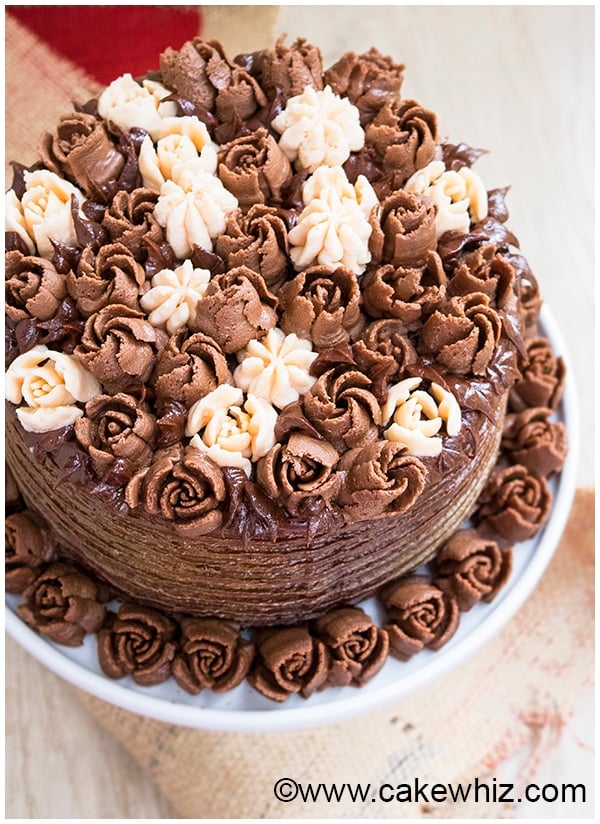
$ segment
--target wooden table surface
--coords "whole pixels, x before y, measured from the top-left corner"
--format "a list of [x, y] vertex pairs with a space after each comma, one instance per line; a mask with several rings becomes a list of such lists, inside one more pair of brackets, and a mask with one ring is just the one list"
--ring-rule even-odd
[[[407, 64], [403, 93], [439, 113], [443, 131], [454, 142], [462, 141], [491, 150], [476, 166], [489, 188], [512, 184], [509, 197], [510, 225], [520, 238], [522, 248], [541, 284], [544, 298], [557, 319], [568, 345], [582, 411], [584, 438], [578, 473], [580, 486], [594, 482], [591, 442], [594, 417], [592, 333], [594, 317], [593, 244], [594, 105], [593, 90], [594, 8], [589, 7], [464, 7], [396, 6], [282, 7], [276, 27], [291, 40], [300, 34], [323, 48], [326, 66], [346, 50], [364, 51], [373, 45]], [[169, 818], [178, 816], [131, 759], [78, 703], [76, 690], [52, 675], [7, 637], [6, 648], [6, 817], [11, 818]], [[247, 25], [229, 30], [240, 49], [252, 48]], [[591, 697], [576, 723], [591, 719]], [[217, 26], [219, 10], [212, 10], [206, 25]]]

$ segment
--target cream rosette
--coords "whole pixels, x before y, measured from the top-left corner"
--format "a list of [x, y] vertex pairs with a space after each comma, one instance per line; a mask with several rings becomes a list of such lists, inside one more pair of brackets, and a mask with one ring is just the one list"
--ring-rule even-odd
[[127, 131], [134, 128], [139, 128], [148, 132], [153, 139], [159, 139], [163, 118], [177, 116], [177, 104], [173, 101], [162, 102], [164, 98], [168, 97], [173, 93], [156, 81], [146, 79], [140, 84], [128, 72], [115, 79], [100, 95], [97, 103], [98, 113], [101, 117]]
[[419, 377], [405, 379], [390, 387], [386, 402], [382, 408], [384, 425], [393, 419], [391, 424], [384, 432], [385, 439], [405, 445], [409, 454], [416, 456], [437, 456], [442, 450], [442, 438], [437, 436], [444, 425], [448, 436], [457, 435], [461, 427], [461, 410], [456, 398], [437, 383], [432, 382], [429, 392], [418, 388], [423, 380]]
[[290, 255], [297, 272], [316, 264], [324, 265], [334, 269], [342, 266], [357, 275], [363, 273], [371, 257], [368, 244], [372, 229], [369, 219], [372, 210], [378, 206], [377, 196], [366, 177], [359, 175], [355, 184], [351, 184], [341, 166], [319, 168], [303, 185], [302, 196], [305, 207], [288, 237], [291, 248]]
[[158, 138], [155, 146], [151, 137], [147, 134], [142, 143], [139, 155], [139, 167], [145, 187], [158, 191], [166, 180], [175, 178], [179, 170], [186, 168], [194, 173], [201, 172], [215, 173], [217, 168], [217, 148], [212, 142], [206, 126], [195, 116], [184, 116], [182, 117], [166, 117], [162, 119], [158, 132]]
[[140, 298], [140, 303], [144, 311], [149, 313], [148, 320], [153, 326], [165, 327], [170, 334], [174, 334], [194, 317], [197, 305], [204, 295], [211, 277], [211, 273], [208, 269], [194, 268], [191, 259], [186, 259], [180, 266], [173, 270], [167, 269], [162, 270], [152, 277], [152, 288]]
[[79, 206], [85, 201], [85, 197], [79, 189], [53, 172], [45, 170], [24, 173], [25, 191], [20, 201], [12, 188], [6, 193], [5, 206], [5, 231], [14, 231], [24, 242], [31, 254], [37, 254], [50, 260], [55, 252], [51, 240], [68, 245], [77, 245], [77, 239], [72, 214], [71, 197], [76, 196]]
[[316, 90], [309, 85], [302, 93], [289, 99], [284, 110], [272, 121], [272, 126], [281, 136], [278, 144], [290, 161], [295, 163], [298, 168], [305, 168], [312, 172], [322, 165], [331, 166], [342, 165], [350, 155], [351, 151], [358, 151], [363, 147], [365, 140], [364, 132], [360, 124], [360, 115], [358, 109], [346, 98], [341, 98], [333, 92], [329, 85], [322, 90]]
[[192, 255], [194, 244], [212, 252], [214, 238], [225, 233], [228, 215], [238, 207], [238, 201], [223, 185], [218, 177], [208, 172], [199, 172], [179, 167], [176, 171], [176, 179], [167, 181], [161, 185], [159, 198], [154, 210], [154, 214], [158, 222], [165, 230], [168, 241], [178, 258], [183, 259]]
[[102, 385], [80, 363], [74, 356], [51, 350], [42, 344], [17, 357], [8, 368], [5, 381], [5, 398], [13, 404], [18, 405], [24, 402], [27, 406], [19, 406], [16, 410], [17, 417], [24, 429], [30, 432], [45, 432], [62, 428], [73, 424], [75, 420], [83, 415], [83, 410], [76, 406], [77, 402], [84, 403], [102, 392]]
[[404, 189], [410, 193], [427, 195], [437, 206], [435, 222], [438, 239], [444, 232], [452, 230], [468, 233], [471, 222], [481, 221], [487, 216], [488, 210], [487, 192], [483, 183], [477, 174], [468, 167], [462, 167], [459, 171], [447, 170], [443, 161], [433, 161], [425, 167], [414, 173], [405, 184]]
[[222, 384], [213, 391], [196, 402], [189, 410], [186, 427], [186, 435], [191, 437], [190, 445], [206, 453], [214, 462], [223, 467], [233, 467], [241, 469], [250, 477], [251, 471], [251, 464], [267, 453], [275, 443], [274, 429], [278, 413], [267, 401], [249, 394], [244, 402], [243, 390], [228, 384]]
[[287, 335], [276, 326], [259, 340], [253, 340], [237, 354], [239, 365], [234, 372], [234, 383], [245, 391], [265, 400], [280, 409], [295, 401], [310, 389], [315, 382], [315, 378], [309, 374], [310, 366], [317, 356], [312, 350], [312, 342], [297, 337], [294, 333]]

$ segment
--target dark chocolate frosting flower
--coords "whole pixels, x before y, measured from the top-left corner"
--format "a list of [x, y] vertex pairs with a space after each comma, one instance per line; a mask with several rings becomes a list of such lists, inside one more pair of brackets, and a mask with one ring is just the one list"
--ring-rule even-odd
[[383, 627], [389, 636], [390, 655], [405, 662], [424, 649], [438, 650], [451, 639], [458, 627], [459, 619], [459, 611], [456, 599], [453, 595], [432, 584], [427, 576], [412, 575], [388, 585], [380, 595], [388, 615], [388, 623]]
[[535, 535], [547, 520], [551, 510], [552, 496], [545, 479], [533, 474], [524, 466], [517, 464], [506, 468], [496, 470], [491, 476], [479, 499], [479, 508], [476, 514], [477, 522], [484, 528], [511, 543], [527, 540]]
[[435, 252], [428, 251], [424, 265], [418, 266], [395, 266], [391, 264], [385, 264], [370, 269], [364, 276], [362, 285], [364, 306], [366, 311], [374, 318], [397, 318], [402, 322], [407, 330], [415, 330], [420, 328], [426, 317], [436, 310], [443, 303], [446, 293], [446, 276], [439, 257]]
[[262, 277], [247, 267], [241, 266], [212, 278], [201, 301], [197, 305], [196, 315], [189, 325], [193, 330], [203, 332], [213, 338], [221, 347], [224, 352], [229, 354], [239, 351], [252, 340], [260, 337], [277, 325], [277, 298], [269, 292]]
[[560, 471], [566, 458], [568, 449], [566, 430], [563, 423], [550, 421], [551, 410], [543, 408], [529, 408], [520, 413], [507, 415], [502, 438], [502, 448], [513, 463], [521, 464], [538, 476], [547, 477]]
[[311, 86], [316, 90], [321, 90], [323, 86], [323, 77], [322, 56], [319, 48], [309, 43], [303, 38], [298, 38], [288, 47], [284, 45], [285, 35], [280, 36], [272, 50], [266, 51], [261, 61], [261, 85], [268, 98], [277, 99], [283, 108], [290, 97], [300, 95], [307, 86]]
[[228, 216], [225, 233], [215, 239], [215, 252], [225, 261], [227, 268], [232, 269], [243, 265], [261, 275], [268, 287], [276, 286], [285, 276], [288, 264], [289, 248], [286, 225], [276, 208], [256, 203], [245, 215], [238, 209]]
[[7, 592], [20, 593], [36, 578], [44, 565], [55, 558], [55, 544], [43, 521], [35, 513], [28, 511], [21, 511], [9, 515], [5, 520], [5, 587]]
[[178, 652], [173, 662], [172, 673], [179, 686], [189, 693], [195, 695], [205, 688], [209, 688], [218, 693], [228, 691], [239, 685], [246, 676], [254, 657], [255, 645], [240, 636], [239, 628], [230, 622], [213, 618], [183, 618], [180, 622], [181, 636]]
[[366, 683], [380, 671], [386, 661], [389, 645], [387, 633], [378, 627], [361, 608], [343, 607], [326, 614], [316, 621], [314, 627], [315, 634], [326, 644], [330, 654], [330, 665], [327, 684], [331, 686], [361, 686]]
[[110, 613], [106, 624], [98, 633], [98, 655], [101, 668], [108, 677], [118, 679], [130, 675], [136, 683], [142, 686], [152, 686], [162, 683], [170, 677], [172, 664], [177, 647], [174, 641], [177, 626], [162, 613], [142, 606], [123, 604], [120, 608], [118, 614]]
[[164, 349], [159, 353], [154, 374], [151, 382], [157, 397], [179, 401], [189, 408], [198, 400], [211, 392], [223, 383], [232, 383], [232, 378], [225, 355], [215, 340], [199, 331], [188, 336], [185, 330], [181, 330], [170, 338]]
[[125, 159], [112, 142], [103, 123], [93, 115], [80, 111], [73, 111], [61, 117], [53, 134], [47, 132], [42, 135], [40, 145], [40, 155], [45, 167], [59, 175], [63, 174], [78, 185], [89, 198], [102, 203], [108, 202], [112, 195], [118, 178], [125, 164]]
[[123, 243], [113, 243], [102, 247], [96, 256], [90, 247], [83, 250], [76, 270], [70, 271], [66, 277], [67, 289], [81, 315], [86, 318], [98, 311], [108, 304], [120, 304], [136, 310], [140, 309], [138, 298], [142, 287], [146, 280], [145, 270]]
[[484, 293], [488, 298], [492, 306], [503, 308], [511, 298], [515, 298], [515, 272], [513, 267], [504, 256], [496, 252], [496, 247], [491, 243], [462, 256], [451, 274], [448, 284], [448, 294], [452, 296], [457, 295], [467, 295], [473, 293]]
[[556, 410], [562, 397], [566, 373], [565, 363], [561, 357], [554, 354], [552, 347], [548, 339], [539, 337], [531, 340], [527, 346], [527, 361], [522, 370], [522, 376], [514, 385], [509, 396], [509, 403], [510, 409], [518, 412], [530, 407], [543, 407]]
[[505, 584], [510, 576], [512, 568], [512, 548], [502, 550], [495, 541], [485, 538], [474, 529], [464, 529], [456, 532], [439, 550], [435, 560], [435, 584], [453, 595], [456, 599], [460, 610], [467, 611], [476, 603], [482, 600], [487, 603], [491, 602], [498, 592]]
[[340, 467], [346, 471], [346, 480], [339, 496], [339, 502], [347, 519], [352, 521], [365, 520], [376, 517], [384, 512], [401, 513], [412, 507], [425, 488], [426, 468], [419, 458], [406, 454], [405, 447], [398, 443], [382, 440], [367, 446], [349, 451], [344, 457]]
[[292, 176], [291, 166], [286, 156], [266, 129], [261, 128], [247, 135], [243, 135], [220, 147], [218, 173], [223, 184], [238, 200], [243, 211], [248, 211], [254, 204], [277, 203], [282, 202], [282, 189]]
[[30, 318], [46, 321], [54, 317], [67, 294], [67, 290], [64, 276], [58, 272], [51, 261], [15, 250], [5, 253], [5, 310], [7, 318], [14, 323]]
[[225, 500], [225, 486], [222, 471], [209, 457], [199, 450], [191, 447], [186, 449], [181, 448], [157, 453], [151, 466], [143, 469], [133, 477], [126, 488], [125, 500], [132, 509], [142, 506], [150, 515], [160, 515], [173, 524], [174, 528], [185, 536], [192, 538], [212, 532], [220, 527], [223, 516], [219, 506]]
[[301, 272], [293, 279], [282, 286], [278, 295], [282, 311], [280, 325], [285, 333], [295, 333], [298, 337], [311, 339], [315, 350], [330, 349], [354, 339], [364, 325], [364, 319], [360, 310], [360, 290], [356, 278], [352, 272], [343, 268], [332, 270], [325, 266], [315, 266]]
[[473, 293], [462, 297], [454, 297], [440, 310], [436, 310], [425, 323], [422, 329], [421, 338], [425, 350], [433, 355], [437, 361], [445, 366], [452, 372], [459, 375], [484, 375], [491, 360], [502, 333], [502, 322], [496, 310], [491, 307], [488, 297], [482, 293]]
[[266, 630], [257, 641], [257, 656], [254, 664], [248, 675], [250, 685], [267, 697], [279, 701], [283, 701], [296, 692], [306, 699], [325, 684], [328, 675], [329, 653], [324, 643], [310, 635], [309, 631], [303, 627], [286, 627]]
[[145, 319], [142, 313], [122, 304], [109, 304], [88, 318], [80, 343], [75, 350], [75, 355], [83, 364], [104, 386], [107, 392], [119, 392], [146, 382], [150, 377], [154, 368], [158, 352], [163, 348], [169, 336], [162, 330], [154, 327]]
[[394, 267], [422, 265], [426, 260], [427, 252], [436, 248], [435, 216], [436, 212], [435, 204], [426, 196], [409, 193], [400, 189], [387, 197], [382, 204], [379, 225], [371, 236], [370, 247], [373, 262], [391, 263]]
[[146, 405], [133, 396], [125, 393], [118, 393], [114, 395], [97, 395], [86, 404], [84, 416], [75, 420], [75, 434], [78, 441], [89, 454], [96, 471], [102, 478], [113, 467], [116, 461], [122, 461], [134, 471], [149, 464], [152, 458], [154, 443], [156, 436], [156, 421]]
[[25, 603], [17, 607], [17, 612], [28, 626], [57, 643], [68, 646], [78, 646], [82, 644], [86, 633], [96, 633], [103, 624], [105, 616], [105, 608], [99, 601], [99, 590], [94, 582], [71, 565], [61, 562], [52, 564], [33, 581], [22, 593]]
[[163, 231], [153, 214], [159, 196], [158, 192], [145, 188], [137, 188], [130, 192], [121, 190], [116, 193], [114, 198], [104, 214], [102, 224], [107, 231], [113, 243], [119, 242], [126, 246], [137, 261], [144, 262], [148, 249], [147, 241], [160, 244], [163, 239]]

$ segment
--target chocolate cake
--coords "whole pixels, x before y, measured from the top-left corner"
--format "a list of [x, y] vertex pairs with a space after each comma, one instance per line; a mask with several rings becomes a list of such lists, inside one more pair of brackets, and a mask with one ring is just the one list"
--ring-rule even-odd
[[[287, 47], [282, 37], [272, 49], [228, 58], [219, 42], [195, 40], [161, 54], [158, 68], [142, 78], [119, 76], [97, 99], [75, 105], [39, 142], [39, 162], [29, 169], [14, 162], [14, 182], [6, 197], [7, 590], [24, 596], [18, 613], [33, 628], [59, 644], [80, 645], [87, 633], [97, 633], [100, 664], [106, 675], [152, 686], [172, 676], [187, 691], [232, 689], [244, 679], [275, 701], [334, 685], [361, 685], [374, 676], [390, 653], [404, 661], [424, 648], [437, 649], [455, 633], [460, 613], [494, 597], [510, 575], [512, 545], [531, 538], [546, 522], [552, 502], [547, 477], [560, 472], [567, 450], [564, 427], [552, 417], [560, 401], [565, 368], [537, 327], [541, 301], [537, 283], [507, 223], [506, 189], [487, 190], [473, 167], [482, 151], [440, 135], [435, 114], [401, 93], [404, 67], [376, 50], [347, 54], [325, 69], [318, 48], [300, 39]], [[376, 594], [387, 617], [380, 627], [359, 605]]]

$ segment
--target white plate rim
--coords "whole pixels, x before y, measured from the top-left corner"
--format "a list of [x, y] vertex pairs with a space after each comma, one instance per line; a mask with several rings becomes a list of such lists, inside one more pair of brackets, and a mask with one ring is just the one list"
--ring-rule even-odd
[[565, 360], [567, 375], [561, 407], [569, 438], [569, 452], [558, 482], [550, 518], [530, 560], [518, 579], [511, 583], [510, 595], [496, 604], [487, 605], [485, 618], [468, 634], [461, 638], [446, 652], [446, 647], [431, 656], [427, 664], [397, 681], [366, 691], [349, 688], [340, 691], [341, 697], [334, 701], [311, 706], [310, 699], [299, 706], [289, 707], [279, 704], [268, 710], [231, 710], [183, 704], [134, 691], [126, 682], [113, 681], [84, 667], [63, 654], [60, 649], [29, 628], [7, 604], [5, 611], [5, 628], [12, 638], [42, 664], [61, 678], [95, 697], [128, 711], [160, 721], [180, 726], [227, 732], [267, 732], [292, 730], [331, 724], [384, 707], [413, 693], [456, 668], [495, 635], [519, 609], [536, 586], [553, 555], [567, 522], [576, 488], [579, 445], [579, 419], [573, 373], [564, 339], [548, 306], [544, 304], [541, 314], [541, 331], [551, 342], [554, 352]]

